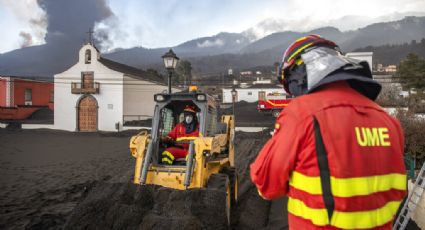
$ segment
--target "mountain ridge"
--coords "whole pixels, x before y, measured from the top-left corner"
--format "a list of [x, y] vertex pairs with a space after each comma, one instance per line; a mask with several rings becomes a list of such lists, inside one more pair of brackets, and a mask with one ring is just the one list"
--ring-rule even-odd
[[[419, 41], [425, 37], [425, 17], [417, 17], [414, 16], [395, 21], [374, 23], [362, 28], [347, 31], [343, 31], [331, 26], [326, 26], [305, 32], [286, 31], [273, 33], [260, 39], [254, 40], [243, 33], [232, 33], [222, 32], [215, 35], [190, 40], [173, 47], [166, 47], [151, 49], [140, 47], [135, 47], [128, 49], [121, 49], [101, 55], [107, 58], [128, 65], [144, 69], [151, 68], [162, 69], [162, 64], [161, 56], [171, 48], [182, 59], [189, 60], [192, 64], [194, 71], [200, 74], [215, 72], [220, 73], [226, 72], [228, 68], [241, 69], [255, 66], [270, 65], [279, 60], [285, 48], [297, 38], [312, 33], [319, 34], [337, 43], [343, 51], [347, 52], [364, 47], [407, 43], [415, 40]], [[24, 48], [6, 53], [0, 55], [0, 75], [19, 75], [46, 76], [51, 77], [55, 74], [64, 71], [77, 61], [79, 48], [78, 43], [65, 49], [58, 43]]]

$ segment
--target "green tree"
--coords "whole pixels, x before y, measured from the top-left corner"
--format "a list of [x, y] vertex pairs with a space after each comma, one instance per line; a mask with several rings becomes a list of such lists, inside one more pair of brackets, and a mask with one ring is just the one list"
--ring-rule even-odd
[[398, 110], [396, 116], [400, 122], [402, 126], [405, 139], [404, 151], [415, 159], [417, 160], [418, 165], [422, 165], [425, 160], [425, 141], [424, 143], [425, 135], [425, 121], [421, 119], [416, 118], [414, 113], [408, 111]]
[[175, 75], [172, 76], [174, 77], [173, 81], [178, 84], [183, 85], [186, 87], [187, 86], [191, 84], [192, 76], [192, 67], [190, 62], [186, 60], [180, 60], [176, 67]]
[[424, 59], [413, 53], [410, 53], [405, 60], [403, 60], [400, 62], [397, 74], [401, 81], [403, 86], [407, 89], [414, 88], [419, 91], [423, 91], [425, 88], [425, 59]]
[[160, 74], [157, 70], [150, 68], [149, 68], [145, 71], [148, 73], [152, 75], [153, 76], [157, 77], [162, 81], [167, 80], [163, 78], [165, 77], [164, 76]]
[[[410, 53], [405, 60], [401, 61], [398, 68], [397, 75], [399, 77], [404, 89], [406, 89], [409, 93], [408, 103], [408, 107], [414, 111], [420, 111], [424, 110], [423, 102], [424, 98], [425, 84], [425, 59], [424, 59], [413, 53]], [[417, 92], [414, 94], [412, 94], [412, 89]]]
[[178, 64], [177, 65], [172, 77], [173, 84], [180, 85], [184, 85], [182, 86], [186, 87], [191, 84], [192, 78], [192, 65], [189, 61], [185, 60], [180, 60]]

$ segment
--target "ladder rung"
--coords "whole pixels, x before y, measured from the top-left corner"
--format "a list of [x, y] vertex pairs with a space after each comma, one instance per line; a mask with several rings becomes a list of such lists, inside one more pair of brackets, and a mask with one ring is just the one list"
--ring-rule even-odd
[[424, 191], [417, 193], [419, 192], [414, 191], [413, 194], [418, 197], [420, 198], [422, 196], [423, 192]]
[[409, 206], [415, 206], [416, 208], [417, 203], [413, 202], [414, 201], [409, 201]]
[[[399, 214], [399, 215], [396, 220], [392, 229], [397, 230], [404, 230], [407, 225], [407, 224], [410, 219], [410, 215], [416, 208], [418, 204], [425, 189], [425, 163], [424, 163], [417, 177], [412, 190], [409, 193], [408, 199], [404, 204], [402, 209]], [[418, 186], [424, 190], [419, 191], [419, 194], [416, 189]]]
[[415, 197], [419, 197], [420, 198], [421, 197], [423, 192], [420, 190], [417, 189], [411, 192], [412, 196], [414, 195]]
[[412, 192], [412, 194], [410, 198], [410, 201], [413, 201], [413, 199], [418, 199], [418, 196], [420, 199], [420, 196], [414, 192]]
[[409, 213], [410, 211], [415, 209], [417, 205], [416, 203], [411, 202], [407, 208], [409, 209]]

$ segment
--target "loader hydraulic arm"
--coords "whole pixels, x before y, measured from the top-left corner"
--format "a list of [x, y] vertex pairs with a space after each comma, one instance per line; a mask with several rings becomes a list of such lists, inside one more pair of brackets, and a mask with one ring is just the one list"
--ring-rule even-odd
[[130, 149], [132, 156], [136, 158], [135, 173], [134, 179], [133, 183], [138, 184], [140, 183], [142, 170], [142, 166], [144, 157], [146, 152], [150, 152], [145, 149], [150, 146], [151, 146], [150, 135], [146, 132], [148, 131], [143, 131], [138, 134], [132, 137], [130, 141]]

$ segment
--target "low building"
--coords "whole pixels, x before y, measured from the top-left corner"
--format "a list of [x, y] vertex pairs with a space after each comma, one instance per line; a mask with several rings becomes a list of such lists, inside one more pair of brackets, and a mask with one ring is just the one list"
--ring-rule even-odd
[[[282, 86], [280, 86], [273, 84], [254, 84], [256, 85], [246, 86], [242, 85], [234, 88], [236, 92], [235, 98], [235, 102], [245, 101], [248, 102], [257, 102], [261, 94], [263, 94], [284, 93], [284, 90]], [[232, 103], [232, 92], [233, 88], [223, 88], [222, 91], [222, 103]]]
[[262, 76], [260, 79], [258, 76], [256, 80], [252, 82], [253, 85], [260, 84], [272, 84], [272, 83], [271, 79], [264, 79]]
[[121, 130], [126, 122], [152, 118], [155, 104], [154, 99], [154, 94], [166, 91], [167, 87], [161, 79], [145, 71], [110, 60], [102, 57], [100, 53], [95, 46], [89, 43], [85, 45], [80, 49], [78, 62], [67, 70], [54, 76], [55, 86], [55, 104], [54, 125], [56, 129], [75, 131], [112, 131]]
[[25, 120], [35, 112], [43, 108], [48, 108], [53, 109], [54, 87], [52, 82], [43, 81], [25, 78], [26, 77], [6, 76], [0, 76], [0, 120]]
[[373, 60], [373, 52], [350, 52], [345, 55], [345, 56], [351, 58], [364, 61], [367, 61], [372, 72]]
[[384, 72], [389, 73], [393, 73], [397, 72], [397, 66], [395, 65], [389, 65], [385, 67], [384, 68]]
[[228, 69], [228, 74], [229, 76], [233, 75], [233, 69], [229, 68], [231, 69]]
[[393, 75], [385, 74], [374, 74], [372, 75], [373, 79], [382, 84], [389, 84], [394, 83], [395, 80], [394, 79]]
[[252, 71], [243, 71], [239, 73], [241, 74], [239, 75], [243, 76], [252, 75], [253, 74]]

